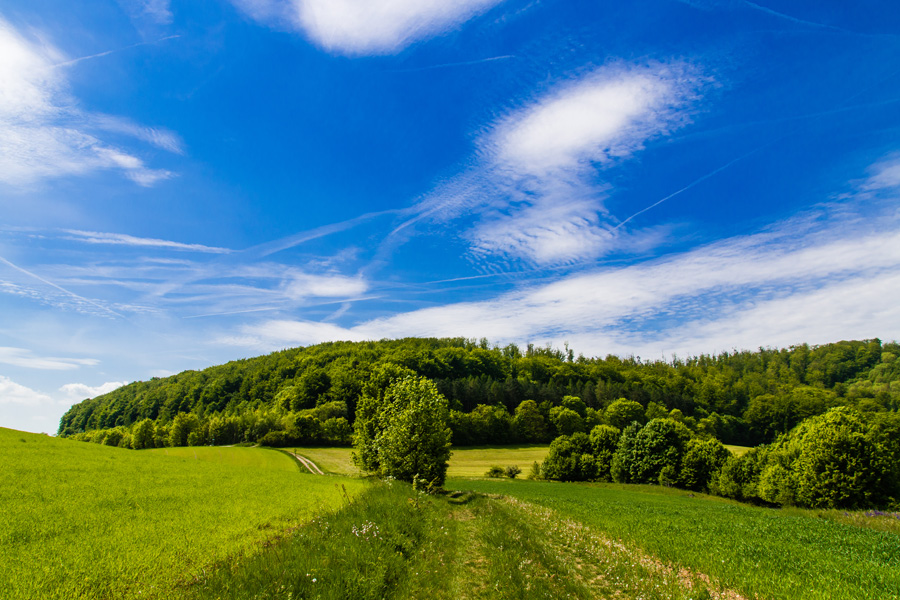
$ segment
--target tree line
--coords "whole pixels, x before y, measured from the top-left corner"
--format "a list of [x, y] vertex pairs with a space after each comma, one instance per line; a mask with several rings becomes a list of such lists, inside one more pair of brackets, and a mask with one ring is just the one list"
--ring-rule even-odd
[[670, 416], [697, 436], [714, 437], [727, 444], [754, 445], [771, 442], [803, 421], [837, 406], [852, 406], [865, 413], [896, 411], [900, 404], [900, 345], [877, 340], [845, 341], [819, 346], [800, 345], [785, 349], [767, 349], [648, 361], [635, 356], [590, 358], [550, 347], [491, 346], [486, 340], [411, 338], [365, 342], [335, 342], [293, 349], [129, 385], [74, 405], [60, 420], [59, 435], [133, 447], [135, 426], [152, 421], [155, 445], [266, 443], [281, 445], [293, 443], [348, 444], [366, 382], [389, 365], [431, 380], [449, 405], [454, 445], [547, 442], [559, 436], [591, 431], [596, 425], [622, 423], [622, 410], [641, 421]]
[[734, 456], [718, 439], [700, 437], [679, 422], [669, 417], [651, 419], [645, 423], [633, 421], [622, 429], [606, 424], [597, 425], [588, 434], [581, 432], [558, 437], [551, 444], [547, 458], [532, 469], [532, 477], [568, 481], [611, 481], [623, 483], [656, 484], [715, 494], [742, 501], [768, 505], [786, 505], [819, 508], [858, 508], [894, 506], [900, 499], [900, 412], [860, 412], [857, 408], [842, 406], [809, 418], [771, 444], [759, 446], [740, 456]]

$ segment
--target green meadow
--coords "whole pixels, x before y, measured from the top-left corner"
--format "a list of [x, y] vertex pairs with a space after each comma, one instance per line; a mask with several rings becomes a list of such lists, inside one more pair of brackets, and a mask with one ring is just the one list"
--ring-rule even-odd
[[[125, 450], [0, 429], [0, 505], [4, 519], [0, 520], [0, 554], [4, 562], [0, 574], [0, 598], [21, 600], [59, 598], [170, 598], [174, 586], [189, 583], [221, 562], [248, 556], [316, 516], [338, 509], [346, 501], [343, 489], [336, 486], [334, 479], [302, 474], [292, 458], [272, 450], [243, 448], [201, 448], [167, 453]], [[362, 480], [342, 480], [349, 495], [357, 494], [366, 486]]]
[[347, 448], [293, 448], [331, 474], [327, 476], [308, 475], [287, 452], [247, 447], [193, 447], [132, 451], [0, 429], [0, 504], [5, 518], [0, 522], [0, 599], [176, 599], [185, 600], [302, 599], [494, 599], [619, 598], [629, 600], [857, 600], [896, 599], [900, 584], [900, 535], [895, 514], [762, 508], [658, 486], [557, 483], [482, 477], [491, 465], [528, 467], [545, 456], [546, 446], [455, 449], [446, 493], [426, 495], [401, 482], [382, 483], [342, 474], [355, 473]]
[[620, 541], [640, 555], [708, 576], [725, 588], [734, 590], [748, 598], [838, 600], [896, 598], [900, 587], [900, 535], [885, 530], [878, 515], [867, 518], [859, 512], [784, 510], [748, 506], [710, 496], [655, 486], [603, 484], [574, 484], [522, 481], [448, 481], [448, 485], [490, 494], [501, 494], [552, 510], [561, 517], [574, 520], [613, 540]]

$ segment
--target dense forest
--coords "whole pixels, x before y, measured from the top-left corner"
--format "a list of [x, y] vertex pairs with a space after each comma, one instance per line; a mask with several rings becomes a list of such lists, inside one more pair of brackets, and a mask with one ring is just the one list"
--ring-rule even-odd
[[131, 384], [73, 406], [62, 418], [58, 435], [108, 444], [135, 447], [263, 442], [273, 446], [295, 443], [349, 444], [359, 398], [383, 390], [389, 374], [413, 374], [429, 378], [449, 401], [453, 445], [547, 442], [559, 436], [592, 431], [599, 423], [622, 428], [634, 421], [645, 423], [665, 416], [681, 423], [693, 435], [743, 445], [769, 444], [804, 420], [839, 406], [849, 406], [861, 413], [896, 412], [900, 406], [900, 345], [875, 339], [725, 353], [681, 359], [647, 361], [637, 357], [585, 358], [567, 348], [491, 346], [488, 340], [409, 338], [366, 342], [334, 342], [276, 352], [264, 356]]

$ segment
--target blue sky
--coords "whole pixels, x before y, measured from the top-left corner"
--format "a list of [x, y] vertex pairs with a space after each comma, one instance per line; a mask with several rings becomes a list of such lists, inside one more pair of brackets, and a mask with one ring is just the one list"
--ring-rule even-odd
[[229, 0], [6, 1], [0, 16], [0, 426], [51, 433], [70, 404], [130, 382], [321, 341], [410, 336], [465, 336], [505, 342], [568, 345], [587, 356], [636, 355], [646, 359], [872, 337], [900, 339], [900, 5], [891, 1], [659, 0], [622, 3], [570, 0]]

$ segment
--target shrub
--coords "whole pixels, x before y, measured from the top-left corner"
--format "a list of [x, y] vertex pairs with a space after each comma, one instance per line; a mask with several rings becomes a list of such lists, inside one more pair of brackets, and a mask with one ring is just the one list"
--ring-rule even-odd
[[560, 436], [552, 442], [547, 456], [541, 467], [541, 471], [545, 478], [566, 481], [583, 481], [595, 479], [597, 475], [596, 463], [591, 450], [590, 440], [585, 433], [579, 432], [569, 436]]
[[497, 465], [492, 465], [485, 474], [486, 477], [493, 478], [500, 478], [504, 476], [504, 469]]
[[515, 479], [521, 472], [521, 468], [516, 465], [510, 465], [505, 468], [503, 472], [505, 476], [511, 479]]
[[682, 462], [681, 470], [677, 478], [679, 486], [696, 491], [707, 491], [710, 484], [720, 471], [730, 455], [729, 451], [716, 439], [705, 440], [693, 439], [688, 442]]

